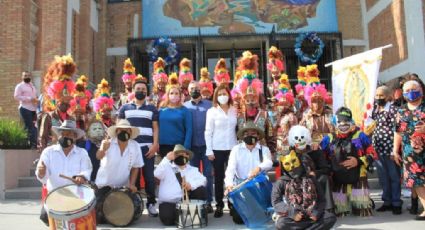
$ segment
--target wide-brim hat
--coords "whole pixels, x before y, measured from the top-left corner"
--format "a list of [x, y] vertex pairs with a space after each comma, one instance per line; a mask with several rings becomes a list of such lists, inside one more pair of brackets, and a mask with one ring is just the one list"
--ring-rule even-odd
[[180, 144], [176, 144], [173, 150], [173, 151], [175, 154], [182, 153], [187, 153], [189, 156], [189, 161], [193, 156], [193, 155], [192, 151], [191, 151], [187, 149], [182, 145]]
[[77, 134], [77, 138], [75, 139], [79, 139], [82, 138], [85, 134], [85, 132], [81, 129], [77, 128], [76, 123], [75, 121], [71, 120], [64, 120], [64, 122], [59, 126], [53, 126], [52, 129], [54, 133], [58, 136], [60, 136], [63, 131], [71, 131]]
[[257, 131], [257, 132], [259, 136], [259, 140], [263, 139], [265, 135], [264, 131], [262, 130], [251, 121], [248, 121], [243, 127], [243, 128], [238, 131], [237, 136], [240, 139], [242, 139], [244, 135], [245, 132], [249, 130], [253, 130]]
[[139, 130], [137, 127], [131, 126], [128, 120], [124, 119], [120, 119], [116, 125], [112, 126], [107, 129], [107, 134], [108, 132], [109, 137], [114, 138], [117, 136], [116, 131], [116, 129], [120, 128], [125, 129], [131, 129], [131, 132], [130, 139], [133, 139], [139, 136]]

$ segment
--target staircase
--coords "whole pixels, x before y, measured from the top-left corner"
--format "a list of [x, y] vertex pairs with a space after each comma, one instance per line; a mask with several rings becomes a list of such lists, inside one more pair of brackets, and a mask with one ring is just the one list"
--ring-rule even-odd
[[7, 200], [18, 199], [41, 199], [41, 191], [42, 187], [40, 182], [36, 179], [35, 172], [35, 168], [31, 168], [33, 169], [30, 169], [29, 176], [23, 177], [19, 177], [18, 180], [18, 187], [13, 189], [7, 189], [5, 192], [5, 199]]

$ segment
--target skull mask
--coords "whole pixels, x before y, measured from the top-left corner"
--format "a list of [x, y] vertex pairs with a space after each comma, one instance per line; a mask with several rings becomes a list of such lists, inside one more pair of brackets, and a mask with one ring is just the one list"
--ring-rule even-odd
[[288, 140], [289, 144], [291, 147], [295, 147], [295, 149], [302, 150], [306, 149], [307, 145], [311, 145], [312, 141], [310, 132], [306, 127], [298, 125], [291, 127], [290, 131], [289, 129]]

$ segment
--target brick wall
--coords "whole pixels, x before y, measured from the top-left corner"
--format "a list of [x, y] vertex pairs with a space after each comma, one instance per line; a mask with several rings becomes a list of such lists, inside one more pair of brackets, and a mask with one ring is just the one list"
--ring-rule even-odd
[[337, 0], [336, 3], [337, 11], [338, 25], [339, 29], [342, 34], [342, 39], [363, 39], [362, 15], [361, 10], [360, 0], [349, 0], [351, 1], [343, 0]]
[[374, 6], [379, 0], [366, 0], [366, 9], [368, 10]]
[[393, 44], [393, 47], [388, 49], [383, 50], [383, 58], [381, 66], [381, 71], [382, 71], [400, 63], [408, 58], [406, 36], [405, 19], [403, 1], [401, 0], [394, 0], [391, 4], [370, 21], [368, 25], [370, 49], [389, 44]]

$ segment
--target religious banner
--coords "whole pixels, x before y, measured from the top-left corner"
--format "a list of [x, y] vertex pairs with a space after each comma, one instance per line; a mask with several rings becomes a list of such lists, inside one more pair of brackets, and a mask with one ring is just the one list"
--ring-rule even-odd
[[361, 127], [365, 125], [368, 127], [372, 111], [374, 99], [382, 56], [382, 49], [387, 47], [380, 47], [336, 61], [325, 66], [333, 65], [332, 79], [333, 111], [335, 113], [337, 109], [344, 105], [352, 111], [355, 124]]

